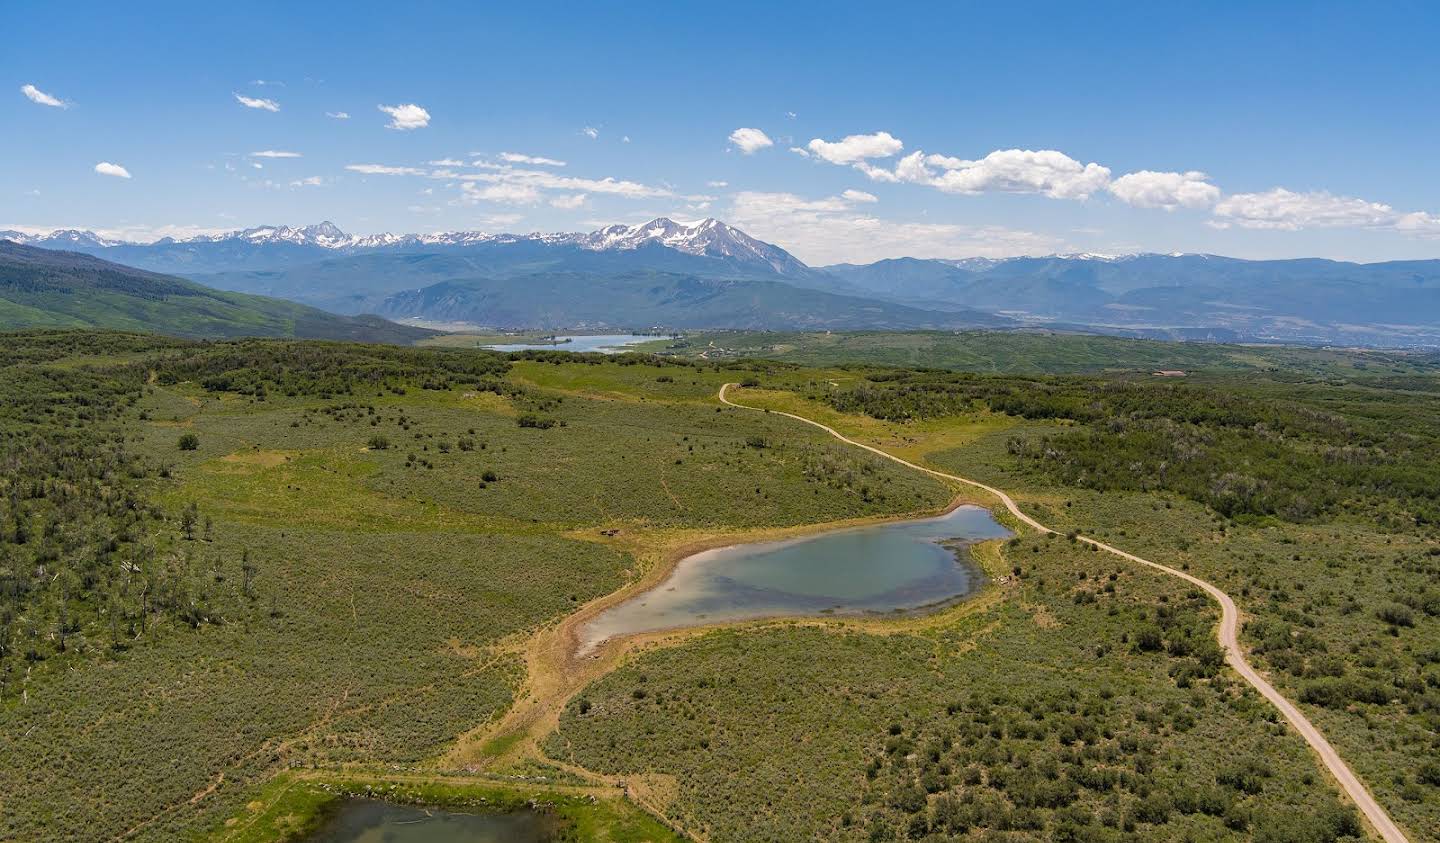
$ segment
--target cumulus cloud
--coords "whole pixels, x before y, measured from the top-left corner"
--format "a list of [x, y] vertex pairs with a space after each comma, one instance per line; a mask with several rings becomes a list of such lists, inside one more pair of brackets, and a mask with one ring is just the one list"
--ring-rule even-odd
[[840, 196], [812, 199], [790, 193], [736, 192], [726, 217], [750, 233], [768, 241], [780, 243], [813, 266], [839, 262], [868, 262], [901, 254], [922, 257], [1004, 256], [1053, 253], [1065, 245], [1049, 236], [997, 226], [972, 226], [886, 220], [857, 210], [855, 200]]
[[1160, 172], [1144, 170], [1123, 175], [1113, 180], [1108, 187], [1109, 191], [1127, 204], [1145, 208], [1160, 208], [1171, 211], [1181, 207], [1190, 208], [1202, 208], [1212, 206], [1219, 200], [1221, 193], [1219, 188], [1209, 183], [1207, 174], [1198, 171], [1178, 172]]
[[872, 194], [862, 191], [852, 189], [848, 189], [842, 192], [841, 197], [851, 202], [864, 203], [873, 203], [878, 201], [878, 198]]
[[326, 111], [326, 116], [333, 119], [344, 120], [350, 119], [348, 112], [340, 111], [330, 112]]
[[[1420, 219], [1411, 214], [1401, 214], [1388, 205], [1351, 197], [1337, 196], [1324, 191], [1294, 192], [1281, 187], [1262, 193], [1247, 193], [1230, 195], [1215, 205], [1213, 226], [1220, 228], [1235, 226], [1244, 228], [1294, 231], [1313, 228], [1401, 228], [1403, 224], [1411, 226], [1408, 230], [1416, 230]], [[1419, 218], [1428, 216], [1420, 213]]]
[[291, 151], [271, 150], [263, 150], [250, 153], [250, 157], [266, 158], [273, 159], [285, 159], [298, 158], [303, 157], [301, 153]]
[[765, 148], [773, 146], [774, 142], [761, 129], [741, 127], [734, 130], [729, 136], [730, 143], [744, 154], [749, 155]]
[[512, 163], [518, 163], [532, 165], [562, 167], [566, 166], [566, 162], [551, 158], [511, 152], [502, 152], [499, 157], [504, 161]]
[[427, 127], [432, 117], [427, 110], [417, 104], [403, 104], [394, 106], [378, 105], [377, 109], [391, 116], [391, 121], [386, 127], [392, 129], [406, 131]]
[[945, 192], [967, 194], [988, 192], [1033, 193], [1064, 199], [1084, 199], [1109, 184], [1110, 169], [1094, 163], [1084, 164], [1058, 151], [1009, 149], [993, 151], [984, 158], [975, 161], [917, 152], [908, 155], [898, 163], [894, 171], [866, 172], [873, 178], [884, 181], [892, 179], [931, 186]]
[[368, 175], [420, 176], [428, 174], [426, 170], [414, 167], [381, 165], [377, 164], [351, 164], [344, 166], [346, 170]]
[[587, 126], [582, 129], [582, 133], [593, 140], [598, 139], [599, 133], [598, 128]]
[[854, 164], [872, 158], [886, 158], [899, 153], [903, 148], [903, 142], [884, 131], [871, 134], [859, 134], [847, 136], [839, 141], [831, 142], [817, 138], [811, 140], [807, 146], [808, 152], [821, 159], [834, 164]]
[[42, 91], [32, 84], [24, 84], [20, 89], [23, 94], [33, 102], [44, 106], [53, 107], [64, 109], [69, 107], [69, 103], [59, 98]]
[[128, 170], [123, 166], [109, 162], [98, 162], [94, 167], [94, 172], [102, 175], [128, 179], [133, 178]]
[[728, 182], [721, 180], [714, 180], [707, 182], [707, 186], [713, 188], [724, 188], [728, 186]]
[[564, 196], [561, 196], [551, 199], [549, 204], [556, 208], [568, 210], [579, 209], [585, 205], [587, 198], [586, 194], [582, 193]]
[[254, 98], [245, 96], [238, 93], [233, 93], [236, 101], [247, 108], [263, 110], [273, 112], [278, 112], [280, 108], [279, 104], [274, 100], [263, 98]]

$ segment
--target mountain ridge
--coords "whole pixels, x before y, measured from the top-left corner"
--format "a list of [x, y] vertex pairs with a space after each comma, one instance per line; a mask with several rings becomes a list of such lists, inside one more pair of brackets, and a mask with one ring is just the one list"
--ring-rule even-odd
[[200, 338], [256, 336], [346, 340], [370, 342], [409, 343], [437, 332], [398, 324], [373, 315], [340, 316], [289, 301], [212, 289], [188, 280], [118, 265], [86, 254], [38, 248], [0, 239], [0, 331], [33, 328], [95, 328], [148, 331], [175, 336]]
[[[997, 258], [890, 258], [870, 263], [811, 267], [782, 248], [713, 218], [687, 224], [660, 217], [637, 225], [610, 225], [585, 233], [497, 234], [469, 231], [416, 234], [349, 235], [329, 221], [300, 227], [270, 225], [182, 239], [163, 238], [150, 244], [126, 243], [75, 229], [18, 237], [35, 246], [57, 245], [145, 269], [181, 276], [223, 289], [287, 298], [339, 313], [356, 314], [386, 306], [388, 297], [437, 283], [511, 279], [551, 273], [584, 273], [601, 278], [651, 271], [714, 279], [772, 280], [822, 292], [937, 312], [981, 311], [1034, 325], [1070, 324], [1108, 332], [1168, 332], [1204, 336], [1219, 334], [1249, 341], [1400, 346], [1440, 344], [1440, 259], [1360, 263], [1319, 258], [1252, 260], [1202, 253], [1075, 253]], [[568, 284], [567, 295], [587, 295], [583, 285]]]

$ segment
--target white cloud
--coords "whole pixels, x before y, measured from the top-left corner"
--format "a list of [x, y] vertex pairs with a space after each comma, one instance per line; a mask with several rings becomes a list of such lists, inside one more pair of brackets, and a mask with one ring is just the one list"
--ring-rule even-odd
[[1429, 214], [1424, 212], [1413, 212], [1401, 215], [1394, 221], [1394, 228], [1400, 231], [1432, 235], [1440, 235], [1440, 215]]
[[449, 158], [434, 160], [427, 162], [430, 166], [445, 167], [460, 167], [465, 166], [465, 162], [457, 159]]
[[264, 110], [272, 112], [278, 112], [280, 108], [279, 104], [274, 100], [262, 98], [253, 98], [242, 95], [238, 93], [233, 93], [235, 100], [247, 108]]
[[987, 192], [1034, 193], [1061, 199], [1084, 199], [1107, 186], [1110, 179], [1110, 169], [1094, 163], [1082, 164], [1057, 150], [995, 150], [978, 161], [915, 152], [898, 161], [894, 172], [866, 170], [867, 175], [882, 181], [896, 180], [932, 186], [944, 192], [971, 194]]
[[576, 194], [556, 197], [550, 200], [550, 205], [560, 209], [572, 210], [584, 207], [587, 197], [585, 193]]
[[813, 265], [841, 262], [867, 262], [900, 255], [955, 258], [969, 256], [1001, 257], [1022, 254], [1048, 254], [1062, 249], [1065, 243], [1047, 235], [997, 226], [973, 226], [885, 220], [856, 210], [854, 203], [843, 196], [810, 200], [790, 193], [747, 192], [736, 193], [726, 218], [755, 236], [778, 243]]
[[346, 170], [368, 175], [404, 175], [417, 176], [426, 175], [427, 171], [420, 168], [413, 167], [372, 164], [353, 164], [344, 166]]
[[1417, 230], [1417, 215], [1397, 213], [1391, 206], [1350, 197], [1338, 196], [1323, 191], [1295, 192], [1282, 188], [1276, 188], [1267, 192], [1229, 195], [1215, 206], [1213, 226], [1226, 229], [1232, 225], [1246, 228], [1294, 231], [1313, 228], [1399, 228], [1411, 226], [1403, 230]]
[[1212, 206], [1219, 200], [1221, 193], [1220, 188], [1208, 183], [1206, 174], [1198, 171], [1178, 172], [1160, 172], [1143, 170], [1123, 175], [1113, 180], [1108, 187], [1111, 193], [1128, 204], [1145, 208], [1161, 208], [1170, 211], [1180, 207], [1201, 208]]
[[593, 140], [598, 139], [599, 133], [598, 128], [587, 126], [582, 129], [582, 133]]
[[326, 111], [326, 116], [333, 119], [344, 120], [350, 119], [350, 115], [346, 112], [342, 111], [330, 112]]
[[25, 96], [33, 102], [46, 106], [64, 109], [69, 107], [69, 103], [42, 91], [32, 84], [24, 84], [20, 89]]
[[301, 158], [303, 154], [291, 151], [269, 150], [263, 150], [250, 153], [250, 157], [274, 159], [284, 159]]
[[499, 157], [506, 162], [534, 165], [562, 167], [566, 166], [566, 162], [560, 160], [539, 156], [533, 156], [524, 154], [509, 152], [502, 152]]
[[502, 183], [490, 184], [479, 184], [472, 182], [466, 182], [461, 185], [462, 191], [462, 201], [468, 204], [480, 201], [486, 201], [510, 204], [535, 204], [541, 200], [542, 194], [538, 189], [531, 185]]
[[851, 202], [864, 203], [873, 203], [878, 201], [877, 197], [869, 193], [852, 189], [848, 189], [842, 192], [841, 197]]
[[859, 134], [847, 136], [839, 141], [831, 142], [817, 138], [810, 141], [808, 145], [808, 151], [817, 157], [834, 164], [853, 164], [872, 158], [883, 158], [892, 156], [903, 150], [903, 142], [886, 132], [878, 132], [865, 135]]
[[406, 131], [422, 128], [428, 126], [431, 116], [427, 110], [417, 104], [403, 104], [394, 106], [378, 105], [377, 109], [391, 116], [391, 122], [387, 124], [387, 128]]
[[251, 82], [252, 85], [261, 87], [268, 86], [272, 86], [285, 87], [285, 83], [282, 81], [260, 79], [256, 79]]
[[741, 127], [734, 130], [729, 136], [729, 141], [744, 154], [749, 155], [765, 148], [772, 147], [774, 143], [761, 129]]
[[94, 168], [95, 173], [108, 176], [130, 179], [131, 175], [127, 169], [120, 165], [109, 162], [102, 162], [96, 164]]
[[492, 184], [521, 185], [538, 190], [596, 193], [620, 196], [633, 199], [654, 198], [673, 198], [678, 195], [672, 190], [614, 178], [595, 179], [564, 176], [550, 171], [515, 169], [493, 164], [489, 171], [476, 173], [457, 173], [440, 171], [431, 174], [435, 177]]
[[720, 188], [724, 188], [728, 186], [728, 182], [721, 180], [715, 180], [707, 182], [707, 186], [713, 188], [719, 189]]
[[290, 182], [290, 187], [323, 186], [325, 183], [323, 178], [319, 176], [313, 176], [295, 180]]

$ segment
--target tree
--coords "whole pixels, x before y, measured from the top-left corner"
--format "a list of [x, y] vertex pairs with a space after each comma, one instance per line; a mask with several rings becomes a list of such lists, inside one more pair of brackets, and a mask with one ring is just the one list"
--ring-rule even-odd
[[198, 449], [199, 445], [199, 439], [194, 433], [185, 433], [178, 439], [178, 446], [181, 451], [193, 451]]

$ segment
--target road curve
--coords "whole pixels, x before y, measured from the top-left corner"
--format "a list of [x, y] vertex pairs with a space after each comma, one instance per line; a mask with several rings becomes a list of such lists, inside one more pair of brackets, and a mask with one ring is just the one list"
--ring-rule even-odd
[[[1202, 589], [1221, 606], [1222, 616], [1216, 636], [1226, 655], [1227, 663], [1276, 708], [1311, 747], [1372, 827], [1386, 843], [1409, 843], [1408, 839], [1321, 733], [1295, 705], [1277, 690], [1247, 662], [1238, 642], [1239, 614], [1235, 603], [1229, 595], [1217, 587], [1184, 571], [1145, 559], [1084, 535], [1076, 535], [1077, 540], [1142, 565], [1148, 566], [1184, 580]], [[1023, 512], [1009, 495], [999, 489], [967, 478], [918, 465], [876, 447], [848, 438], [828, 425], [791, 413], [743, 405], [730, 400], [726, 393], [733, 383], [721, 385], [718, 395], [719, 402], [730, 406], [780, 415], [820, 428], [839, 440], [920, 472], [981, 489], [996, 497], [1016, 519], [1042, 533], [1058, 533]]]

